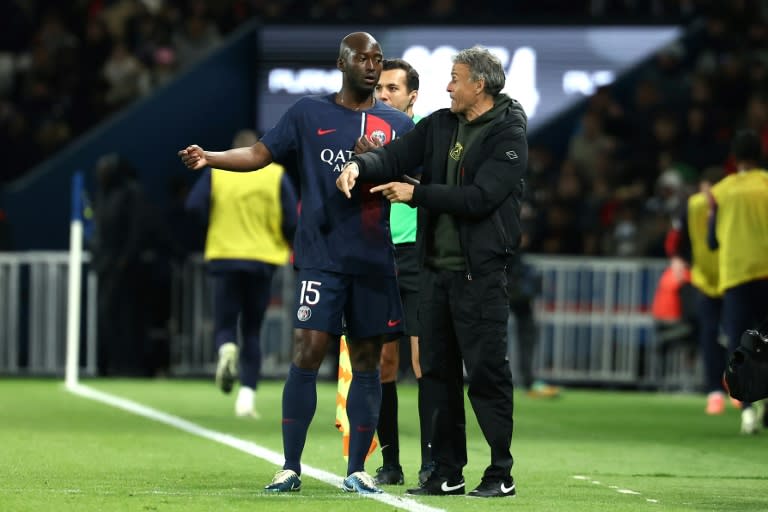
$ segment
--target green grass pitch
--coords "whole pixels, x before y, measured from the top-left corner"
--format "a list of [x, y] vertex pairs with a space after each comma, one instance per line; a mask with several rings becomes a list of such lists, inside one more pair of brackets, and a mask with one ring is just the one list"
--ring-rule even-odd
[[[0, 511], [187, 511], [373, 511], [414, 510], [477, 511], [511, 510], [584, 512], [589, 511], [768, 511], [768, 431], [754, 436], [739, 435], [739, 411], [729, 407], [723, 416], [705, 416], [703, 396], [656, 393], [568, 390], [557, 400], [538, 400], [516, 394], [513, 449], [518, 496], [513, 499], [481, 500], [462, 497], [410, 498], [394, 504], [343, 493], [339, 488], [304, 475], [302, 492], [285, 495], [265, 494], [262, 490], [277, 468], [275, 464], [216, 441], [66, 391], [60, 380], [0, 379]], [[209, 380], [84, 380], [83, 385], [154, 408], [201, 427], [281, 453], [280, 412], [282, 382], [263, 382], [256, 395], [261, 420], [236, 418], [233, 413], [234, 395], [224, 397]], [[322, 381], [318, 387], [318, 408], [304, 453], [304, 464], [342, 476], [345, 470], [340, 435], [334, 428], [335, 385]], [[402, 498], [405, 488], [415, 482], [419, 459], [415, 385], [399, 385], [401, 454], [407, 485], [385, 487], [390, 495]], [[468, 488], [475, 487], [488, 460], [488, 451], [467, 403], [469, 463], [464, 472]], [[371, 474], [382, 461], [377, 451], [366, 465]]]

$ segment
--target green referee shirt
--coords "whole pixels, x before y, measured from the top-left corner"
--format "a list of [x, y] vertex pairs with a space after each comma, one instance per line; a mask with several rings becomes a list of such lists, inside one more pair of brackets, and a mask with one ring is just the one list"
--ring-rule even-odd
[[[409, 206], [403, 203], [395, 203], [391, 205], [390, 220], [390, 227], [392, 240], [395, 245], [409, 243], [414, 243], [416, 239], [417, 223], [417, 209]], [[416, 124], [421, 118], [415, 115], [411, 118]]]

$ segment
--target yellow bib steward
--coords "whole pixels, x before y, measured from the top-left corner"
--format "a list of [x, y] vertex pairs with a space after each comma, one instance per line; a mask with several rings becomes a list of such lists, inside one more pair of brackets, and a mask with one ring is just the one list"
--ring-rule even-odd
[[718, 250], [711, 250], [707, 243], [708, 219], [709, 206], [706, 196], [700, 192], [690, 196], [687, 204], [688, 210], [687, 221], [692, 255], [691, 282], [699, 291], [712, 298], [717, 298], [722, 295], [719, 289], [719, 274], [718, 261], [719, 257]]
[[253, 260], [281, 266], [288, 261], [290, 250], [282, 232], [281, 181], [285, 170], [281, 165], [273, 163], [257, 171], [244, 173], [212, 169], [211, 176], [211, 206], [205, 251], [205, 260]]
[[720, 279], [719, 288], [721, 292], [747, 282], [768, 278], [768, 173], [760, 168], [736, 173], [728, 176], [712, 187], [712, 192], [718, 205], [716, 224], [716, 235], [719, 245], [719, 259]]

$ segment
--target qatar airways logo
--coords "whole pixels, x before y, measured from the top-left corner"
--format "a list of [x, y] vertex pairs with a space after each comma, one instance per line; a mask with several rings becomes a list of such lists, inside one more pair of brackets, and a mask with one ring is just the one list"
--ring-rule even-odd
[[336, 173], [340, 173], [341, 169], [344, 165], [355, 153], [351, 150], [335, 150], [326, 148], [320, 151], [320, 159], [330, 167], [332, 172]]

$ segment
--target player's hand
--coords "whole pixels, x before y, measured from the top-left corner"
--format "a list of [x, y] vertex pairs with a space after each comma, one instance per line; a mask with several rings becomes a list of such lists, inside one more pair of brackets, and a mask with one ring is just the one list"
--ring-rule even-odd
[[383, 196], [392, 203], [408, 203], [413, 197], [414, 185], [408, 183], [398, 182], [392, 182], [381, 185], [378, 185], [370, 189], [371, 193], [382, 192]]
[[191, 145], [177, 153], [186, 167], [195, 170], [200, 169], [208, 165], [204, 150], [197, 145]]
[[354, 149], [355, 154], [363, 153], [382, 146], [382, 143], [377, 139], [372, 139], [366, 135], [363, 135], [357, 139]]
[[342, 169], [340, 174], [336, 181], [336, 185], [339, 190], [344, 193], [347, 198], [351, 198], [351, 194], [350, 192], [355, 186], [357, 177], [359, 176], [359, 166], [354, 162], [347, 162]]

